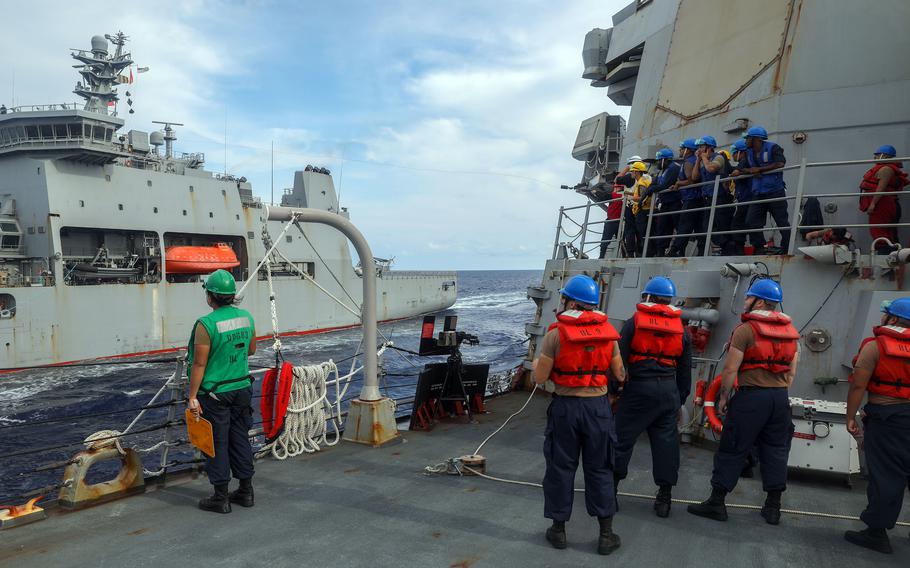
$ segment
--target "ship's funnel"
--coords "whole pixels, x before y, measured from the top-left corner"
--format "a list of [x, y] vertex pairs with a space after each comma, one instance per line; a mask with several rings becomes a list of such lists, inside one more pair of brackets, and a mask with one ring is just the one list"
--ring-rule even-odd
[[800, 247], [799, 252], [820, 263], [837, 265], [850, 264], [853, 260], [853, 255], [849, 248], [843, 245], [823, 245]]
[[595, 28], [586, 34], [583, 46], [582, 55], [583, 63], [585, 68], [582, 77], [586, 79], [595, 80], [602, 80], [607, 76], [606, 59], [612, 33], [612, 29], [606, 29]]

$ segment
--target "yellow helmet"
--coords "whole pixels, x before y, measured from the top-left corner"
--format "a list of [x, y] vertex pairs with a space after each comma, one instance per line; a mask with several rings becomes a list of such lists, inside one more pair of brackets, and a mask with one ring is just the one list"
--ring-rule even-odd
[[637, 161], [630, 165], [630, 171], [647, 172], [648, 168], [646, 164], [640, 161]]

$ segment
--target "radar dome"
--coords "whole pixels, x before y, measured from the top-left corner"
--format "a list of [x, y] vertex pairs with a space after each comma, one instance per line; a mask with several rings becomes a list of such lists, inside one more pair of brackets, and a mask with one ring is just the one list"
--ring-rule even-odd
[[108, 41], [104, 36], [100, 35], [96, 35], [91, 38], [92, 51], [97, 52], [108, 53]]
[[149, 140], [150, 144], [154, 146], [160, 146], [164, 144], [164, 136], [163, 132], [159, 131], [154, 131], [150, 133]]

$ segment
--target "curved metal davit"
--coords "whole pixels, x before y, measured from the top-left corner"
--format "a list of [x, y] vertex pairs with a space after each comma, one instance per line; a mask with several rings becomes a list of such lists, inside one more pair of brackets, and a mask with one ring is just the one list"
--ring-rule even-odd
[[[399, 437], [394, 417], [394, 402], [380, 394], [377, 370], [378, 366], [377, 355], [376, 276], [373, 270], [364, 270], [362, 275], [363, 289], [361, 313], [364, 347], [364, 380], [360, 396], [352, 402], [345, 429], [345, 439], [377, 446], [384, 444]], [[344, 234], [353, 244], [362, 266], [368, 267], [373, 265], [373, 256], [367, 240], [350, 220], [337, 214], [318, 209], [265, 206], [268, 220], [287, 222], [294, 220], [332, 226]]]

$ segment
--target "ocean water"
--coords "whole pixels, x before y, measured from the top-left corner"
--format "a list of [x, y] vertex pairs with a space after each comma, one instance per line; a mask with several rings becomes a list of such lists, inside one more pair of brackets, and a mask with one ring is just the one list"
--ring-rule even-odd
[[[28, 491], [57, 484], [62, 480], [63, 467], [41, 472], [32, 471], [37, 467], [68, 459], [81, 448], [68, 446], [99, 430], [123, 430], [137, 414], [129, 410], [144, 406], [173, 372], [172, 364], [126, 363], [114, 366], [59, 368], [0, 375], [0, 504]], [[526, 297], [526, 287], [540, 284], [542, 271], [462, 271], [458, 273], [458, 300], [452, 308], [438, 314], [437, 329], [441, 329], [443, 315], [458, 315], [458, 330], [478, 335], [481, 344], [474, 346], [462, 345], [465, 362], [491, 362], [491, 373], [505, 371], [516, 366], [527, 352], [524, 325], [534, 318], [535, 304]], [[282, 338], [284, 358], [295, 365], [318, 363], [330, 359], [340, 361], [354, 355], [362, 335], [359, 328], [317, 335]], [[388, 374], [382, 383], [385, 393], [394, 398], [404, 398], [413, 395], [419, 370], [425, 363], [440, 361], [445, 358], [422, 358], [390, 350], [384, 355], [383, 366]], [[382, 324], [379, 331], [401, 348], [418, 351], [421, 318]], [[157, 408], [147, 412], [134, 429], [151, 428], [166, 421], [167, 408]], [[162, 430], [127, 437], [128, 445], [147, 447], [161, 440]], [[274, 364], [274, 354], [264, 341], [250, 363], [262, 367]], [[157, 469], [158, 452], [146, 457], [146, 468]], [[171, 453], [171, 459], [188, 459], [192, 456], [186, 451]], [[358, 376], [351, 387], [348, 396], [356, 395], [360, 389]], [[338, 365], [343, 374], [349, 370], [350, 361]], [[257, 400], [254, 404], [256, 421], [260, 421]], [[54, 448], [34, 454], [28, 452], [42, 448]], [[56, 490], [47, 489], [47, 496], [56, 496]], [[405, 414], [410, 408], [403, 404], [399, 410]], [[257, 393], [261, 385], [258, 381], [253, 387]], [[178, 416], [182, 416], [183, 407], [178, 407]], [[268, 322], [259, 322], [260, 329]]]

